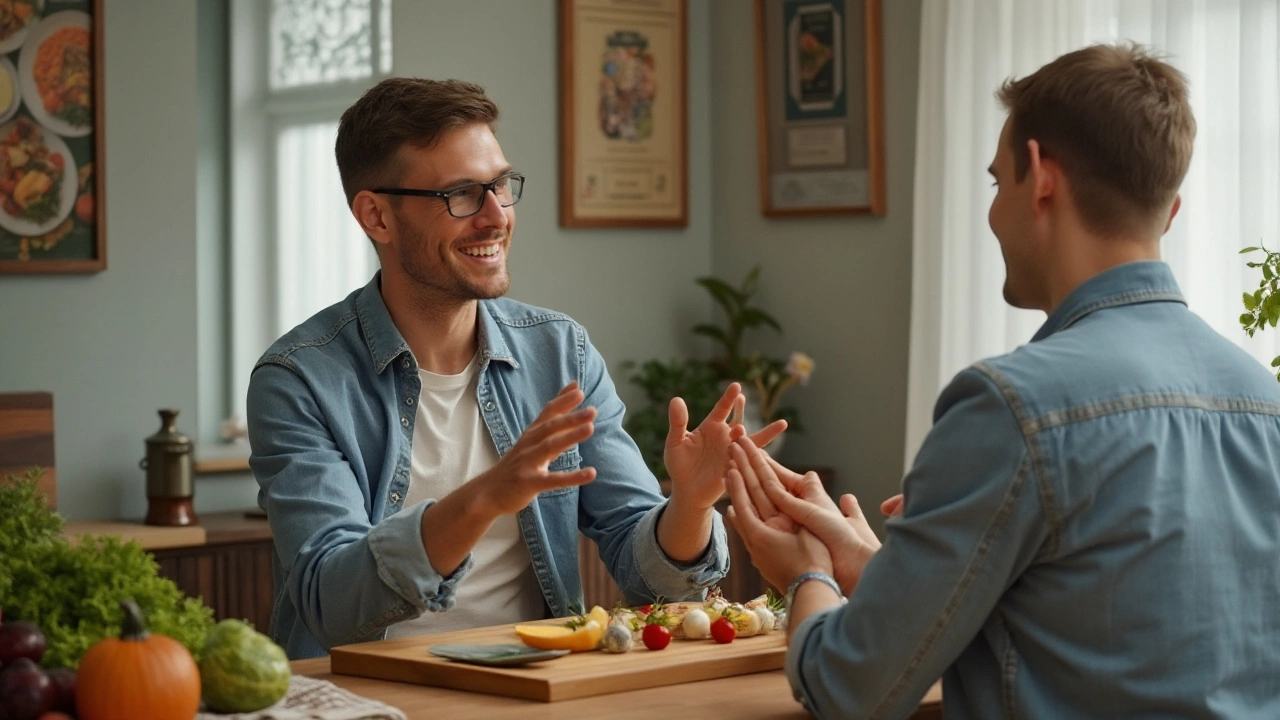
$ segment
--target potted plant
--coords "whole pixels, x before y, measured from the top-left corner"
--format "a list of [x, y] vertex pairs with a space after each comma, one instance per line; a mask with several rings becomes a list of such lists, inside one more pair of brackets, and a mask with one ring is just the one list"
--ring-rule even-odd
[[[697, 278], [697, 283], [706, 289], [724, 313], [726, 322], [724, 326], [713, 324], [698, 324], [693, 329], [694, 333], [710, 338], [722, 347], [722, 353], [708, 362], [723, 382], [742, 382], [748, 398], [748, 411], [745, 423], [751, 431], [778, 419], [787, 419], [789, 430], [799, 432], [803, 430], [795, 407], [779, 405], [782, 395], [794, 384], [806, 385], [814, 369], [814, 361], [806, 353], [794, 352], [785, 360], [768, 356], [761, 352], [744, 354], [741, 348], [746, 331], [767, 326], [782, 334], [781, 325], [769, 312], [750, 304], [757, 288], [760, 269], [758, 265], [751, 269], [740, 285], [735, 287], [712, 275]], [[775, 440], [775, 453], [779, 447]]]
[[[802, 432], [796, 408], [779, 404], [783, 395], [794, 384], [806, 385], [814, 367], [813, 359], [801, 352], [793, 352], [786, 360], [768, 356], [761, 352], [743, 352], [743, 340], [748, 331], [768, 326], [781, 334], [781, 325], [769, 312], [750, 304], [757, 290], [760, 267], [756, 265], [736, 287], [715, 276], [700, 277], [695, 281], [708, 292], [726, 316], [724, 325], [701, 323], [691, 328], [694, 333], [712, 339], [719, 347], [719, 353], [706, 361], [691, 359], [624, 363], [623, 368], [635, 372], [628, 380], [644, 391], [648, 404], [627, 421], [627, 429], [639, 446], [650, 468], [660, 477], [665, 477], [662, 455], [668, 426], [667, 409], [671, 397], [681, 396], [688, 405], [691, 422], [700, 422], [710, 411], [729, 382], [737, 381], [743, 384], [748, 404], [742, 423], [752, 432], [777, 419], [787, 419], [789, 431]], [[775, 454], [781, 450], [781, 435], [769, 447]]]
[[[1256, 331], [1270, 327], [1274, 328], [1280, 320], [1280, 253], [1269, 251], [1265, 247], [1251, 246], [1240, 251], [1241, 255], [1261, 251], [1265, 255], [1261, 261], [1248, 261], [1247, 266], [1253, 268], [1261, 268], [1262, 279], [1256, 292], [1243, 294], [1243, 301], [1246, 311], [1238, 318], [1248, 337], [1253, 337]], [[1271, 361], [1271, 368], [1280, 368], [1280, 355]], [[1277, 380], [1280, 381], [1280, 370], [1277, 370]]]

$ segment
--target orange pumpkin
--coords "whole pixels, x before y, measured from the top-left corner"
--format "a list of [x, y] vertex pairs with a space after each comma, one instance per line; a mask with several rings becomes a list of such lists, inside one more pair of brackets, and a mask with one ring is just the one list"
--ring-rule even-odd
[[120, 602], [126, 616], [119, 639], [108, 638], [95, 643], [82, 658], [77, 674], [76, 707], [79, 720], [192, 720], [198, 710], [201, 694], [199, 670], [189, 651], [180, 643], [169, 637], [148, 632], [141, 610], [132, 599]]

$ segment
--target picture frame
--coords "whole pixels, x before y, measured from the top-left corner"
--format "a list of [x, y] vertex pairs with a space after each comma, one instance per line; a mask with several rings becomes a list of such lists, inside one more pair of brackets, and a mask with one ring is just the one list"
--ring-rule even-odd
[[763, 215], [775, 217], [841, 214], [883, 215], [886, 211], [885, 180], [881, 9], [879, 0], [756, 0], [757, 92], [761, 206]]
[[560, 113], [560, 225], [566, 227], [682, 227], [688, 225], [687, 50], [686, 0], [560, 0]]
[[103, 0], [13, 0], [15, 13], [7, 27], [0, 18], [0, 106], [8, 97], [9, 105], [0, 108], [0, 273], [92, 273], [106, 269], [104, 170]]

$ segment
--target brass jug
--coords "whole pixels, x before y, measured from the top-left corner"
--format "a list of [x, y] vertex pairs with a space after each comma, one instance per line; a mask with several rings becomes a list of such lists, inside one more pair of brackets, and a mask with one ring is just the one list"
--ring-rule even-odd
[[146, 438], [146, 456], [140, 463], [140, 468], [146, 471], [146, 484], [148, 507], [145, 523], [152, 525], [179, 526], [193, 525], [199, 523], [193, 505], [194, 488], [193, 479], [193, 441], [176, 429], [175, 420], [179, 410], [162, 408], [159, 412], [162, 422], [160, 431]]

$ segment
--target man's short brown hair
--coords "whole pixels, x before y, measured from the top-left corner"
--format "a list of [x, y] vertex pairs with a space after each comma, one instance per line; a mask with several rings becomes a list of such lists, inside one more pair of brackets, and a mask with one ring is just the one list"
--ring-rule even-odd
[[398, 162], [398, 152], [406, 145], [430, 147], [447, 131], [482, 121], [493, 128], [500, 111], [479, 85], [457, 80], [438, 81], [415, 78], [392, 78], [380, 82], [343, 113], [339, 124], [335, 146], [336, 159], [345, 195], [350, 206], [359, 191], [398, 184], [403, 171]]
[[1026, 142], [1036, 139], [1043, 155], [1058, 161], [1069, 180], [1072, 196], [1087, 228], [1102, 235], [1114, 236], [1142, 230], [1163, 219], [1162, 211], [1172, 203], [1190, 163], [1196, 129], [1184, 74], [1138, 45], [1094, 45], [1063, 55], [1025, 78], [1006, 81], [996, 95], [1010, 115], [1010, 133], [1017, 180], [1022, 182], [1031, 162]]

